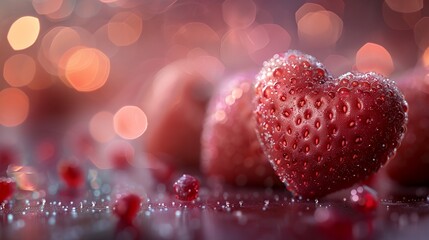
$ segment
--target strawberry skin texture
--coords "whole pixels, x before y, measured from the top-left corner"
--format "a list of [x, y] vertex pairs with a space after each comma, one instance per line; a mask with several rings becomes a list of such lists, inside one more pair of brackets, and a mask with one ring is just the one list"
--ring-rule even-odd
[[386, 166], [386, 171], [389, 177], [398, 183], [405, 185], [419, 186], [420, 185], [429, 185], [429, 148], [428, 144], [429, 140], [429, 110], [427, 107], [429, 103], [429, 93], [423, 91], [423, 86], [408, 86], [401, 88], [409, 105], [408, 118], [408, 125], [406, 134], [395, 156]]
[[256, 123], [253, 115], [254, 81], [255, 79], [254, 74], [240, 74], [232, 77], [222, 84], [219, 90], [213, 97], [209, 105], [202, 136], [202, 171], [209, 177], [231, 185], [244, 186], [270, 187], [274, 185], [280, 186], [281, 183], [266, 158], [258, 141], [255, 129]]
[[271, 60], [267, 61], [257, 77], [256, 89], [256, 117], [258, 136], [266, 155], [271, 162], [279, 178], [294, 195], [311, 198], [322, 197], [332, 192], [349, 187], [373, 174], [393, 156], [406, 130], [407, 114], [407, 104], [403, 96], [393, 82], [374, 73], [347, 73], [334, 79], [315, 58], [297, 51], [290, 51], [282, 55], [275, 55]]

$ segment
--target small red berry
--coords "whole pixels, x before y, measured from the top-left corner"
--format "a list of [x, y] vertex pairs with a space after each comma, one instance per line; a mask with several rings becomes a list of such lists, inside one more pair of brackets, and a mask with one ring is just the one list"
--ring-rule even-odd
[[140, 197], [134, 194], [129, 194], [123, 197], [122, 197], [115, 203], [114, 208], [114, 212], [119, 218], [121, 222], [127, 223], [131, 223], [138, 213], [140, 209], [141, 199]]
[[176, 194], [176, 198], [183, 201], [190, 201], [195, 200], [198, 196], [199, 188], [200, 184], [198, 180], [194, 177], [193, 176], [184, 174], [184, 175], [177, 180], [174, 184], [173, 186], [175, 194]]
[[369, 212], [374, 210], [378, 207], [378, 203], [379, 201], [377, 195], [377, 193], [372, 189], [366, 186], [360, 186], [356, 188], [351, 190], [350, 201], [352, 206], [359, 210], [363, 212]]
[[0, 203], [12, 197], [13, 194], [15, 190], [15, 182], [13, 179], [9, 178], [0, 178]]
[[82, 170], [80, 166], [75, 163], [71, 162], [61, 162], [59, 166], [59, 173], [60, 177], [62, 180], [68, 187], [73, 188], [78, 188], [82, 186], [84, 182], [84, 175]]

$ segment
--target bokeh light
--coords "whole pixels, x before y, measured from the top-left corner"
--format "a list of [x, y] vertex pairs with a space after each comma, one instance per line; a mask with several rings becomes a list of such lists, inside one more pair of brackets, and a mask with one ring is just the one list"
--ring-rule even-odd
[[64, 75], [68, 82], [72, 87], [78, 91], [84, 92], [88, 92], [96, 90], [102, 87], [106, 82], [109, 76], [110, 70], [110, 60], [104, 53], [99, 50], [94, 48], [81, 47], [77, 47], [69, 50], [63, 56], [64, 65], [65, 67], [64, 71]]
[[291, 41], [291, 37], [289, 33], [284, 28], [279, 25], [275, 24], [260, 24], [248, 32], [248, 40], [245, 44], [252, 60], [257, 64], [259, 64], [266, 60], [270, 58], [273, 52], [277, 53], [289, 48]]
[[15, 88], [6, 88], [0, 91], [0, 124], [7, 127], [14, 127], [19, 125], [23, 123], [26, 119], [28, 115], [29, 111], [29, 99], [27, 95], [22, 90]]
[[330, 72], [335, 76], [339, 76], [351, 70], [354, 63], [353, 61], [352, 61], [348, 58], [344, 56], [335, 54], [331, 54], [324, 59], [323, 63]]
[[40, 28], [40, 23], [38, 18], [31, 16], [25, 16], [16, 20], [11, 26], [7, 35], [8, 42], [14, 50], [22, 50], [27, 48], [33, 45], [37, 39], [39, 34]]
[[68, 18], [73, 12], [75, 8], [76, 4], [76, 0], [61, 0], [61, 4], [59, 8], [57, 10], [50, 12], [45, 15], [48, 19], [50, 19], [54, 21], [59, 21]]
[[257, 9], [255, 3], [251, 0], [225, 0], [222, 5], [222, 10], [224, 21], [232, 28], [245, 28], [251, 25], [255, 21], [256, 13]]
[[200, 22], [192, 22], [182, 25], [173, 36], [173, 41], [178, 44], [182, 46], [186, 46], [188, 50], [195, 48], [200, 48], [205, 50], [210, 53], [215, 53], [219, 51], [219, 47], [220, 41], [219, 35], [208, 25]]
[[101, 9], [101, 2], [100, 2], [96, 0], [91, 0], [93, 1], [78, 1], [76, 2], [76, 6], [74, 10], [74, 13], [80, 17], [89, 19], [98, 15]]
[[383, 3], [382, 10], [383, 17], [384, 21], [391, 29], [398, 30], [406, 30], [413, 29], [415, 24], [422, 18], [422, 14], [420, 11], [407, 13], [403, 13], [392, 10], [386, 3]]
[[394, 70], [394, 66], [392, 58], [390, 54], [383, 46], [373, 43], [367, 43], [360, 48], [356, 54], [356, 67], [358, 71], [365, 72], [369, 72], [371, 71], [376, 72], [385, 76], [389, 76], [392, 72]]
[[96, 141], [101, 142], [107, 142], [114, 138], [115, 134], [115, 132], [113, 128], [113, 114], [109, 112], [105, 111], [101, 111], [97, 113], [91, 118], [91, 119], [89, 123], [89, 130], [91, 135]]
[[32, 3], [33, 7], [38, 14], [42, 15], [51, 14], [59, 10], [62, 4], [63, 4], [63, 0], [32, 0]]
[[28, 85], [33, 79], [35, 75], [36, 71], [36, 64], [32, 57], [28, 55], [24, 54], [17, 54], [8, 58], [4, 64], [3, 71], [3, 76], [7, 83], [11, 86], [16, 87], [20, 87]]
[[341, 18], [333, 12], [329, 11], [325, 11], [321, 10], [323, 11], [310, 12], [301, 17], [297, 23], [298, 27], [298, 35], [301, 41], [310, 46], [319, 47], [323, 47], [332, 45], [336, 43], [341, 36], [343, 27], [343, 22]]
[[419, 49], [426, 49], [429, 45], [429, 17], [423, 17], [417, 22], [414, 28], [414, 35], [417, 46], [421, 48]]
[[146, 130], [148, 124], [146, 115], [139, 107], [135, 106], [124, 106], [115, 113], [113, 120], [115, 132], [121, 137], [125, 139], [135, 139], [141, 136]]
[[407, 1], [401, 0], [385, 0], [385, 1], [389, 7], [393, 10], [397, 12], [405, 13], [409, 13], [418, 11], [422, 9], [424, 5], [424, 1], [422, 0], [405, 0]]
[[142, 33], [142, 21], [141, 17], [137, 14], [133, 12], [120, 12], [112, 17], [107, 25], [108, 33], [108, 37], [111, 42], [118, 46], [127, 46], [132, 44], [136, 42], [139, 38]]
[[306, 14], [314, 12], [322, 11], [326, 10], [324, 7], [319, 4], [313, 3], [304, 3], [295, 13], [295, 20], [297, 24]]

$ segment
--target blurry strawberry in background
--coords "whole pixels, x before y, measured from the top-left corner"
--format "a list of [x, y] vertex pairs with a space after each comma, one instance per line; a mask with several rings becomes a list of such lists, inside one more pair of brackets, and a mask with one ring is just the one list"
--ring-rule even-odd
[[407, 131], [401, 145], [398, 149], [395, 157], [387, 164], [386, 169], [387, 175], [396, 182], [405, 185], [429, 185], [429, 106], [429, 84], [427, 71], [416, 70], [416, 73], [406, 73], [404, 79], [400, 79], [398, 83], [408, 103], [408, 120]]
[[256, 121], [253, 114], [254, 82], [255, 74], [238, 74], [225, 82], [211, 100], [204, 125], [202, 140], [202, 169], [204, 173], [210, 177], [233, 185], [242, 186], [264, 186], [268, 187], [281, 184], [276, 175], [269, 162], [266, 158], [258, 141], [256, 133]]
[[177, 168], [199, 169], [200, 155], [200, 140], [206, 108], [212, 92], [214, 81], [223, 70], [223, 64], [204, 60], [210, 60], [210, 58], [198, 57], [197, 58], [177, 61], [170, 64], [163, 68], [155, 77], [151, 86], [147, 89], [145, 98], [143, 100], [143, 108], [147, 114], [148, 122], [148, 127], [146, 132], [143, 137], [144, 141], [144, 150], [148, 155], [149, 165], [159, 165], [158, 160], [170, 167]]

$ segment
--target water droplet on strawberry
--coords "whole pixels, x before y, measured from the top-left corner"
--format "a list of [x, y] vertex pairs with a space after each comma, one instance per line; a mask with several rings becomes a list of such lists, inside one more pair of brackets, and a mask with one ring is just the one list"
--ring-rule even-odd
[[350, 90], [347, 88], [340, 88], [338, 91], [339, 93], [344, 95], [350, 93]]
[[310, 63], [307, 61], [302, 61], [301, 64], [302, 67], [305, 68], [309, 68], [310, 67]]
[[367, 186], [360, 186], [351, 190], [349, 201], [350, 199], [350, 204], [357, 209], [363, 212], [369, 212], [374, 210], [378, 207], [379, 201], [376, 191]]
[[175, 182], [173, 186], [175, 194], [177, 199], [184, 201], [190, 201], [195, 200], [198, 196], [200, 184], [198, 180], [194, 177], [190, 175], [184, 174]]
[[273, 72], [273, 77], [281, 77], [283, 75], [284, 71], [282, 68], [276, 68]]

